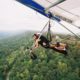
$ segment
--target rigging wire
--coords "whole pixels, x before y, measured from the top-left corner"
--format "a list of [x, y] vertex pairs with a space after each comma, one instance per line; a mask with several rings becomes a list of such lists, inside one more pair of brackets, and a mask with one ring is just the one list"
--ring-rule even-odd
[[53, 3], [49, 6], [46, 8], [45, 7], [46, 11], [55, 6], [65, 1], [66, 0], [59, 0]]
[[[28, 6], [33, 8], [39, 11], [43, 12], [43, 10], [38, 9], [30, 5], [28, 5]], [[79, 29], [80, 29], [80, 27], [75, 25], [75, 24], [70, 23], [70, 24]], [[45, 28], [47, 25], [49, 21], [48, 21], [46, 25], [44, 27], [40, 33], [41, 33], [42, 33]], [[73, 33], [75, 35], [77, 34], [75, 34], [71, 31], [69, 32]], [[51, 3], [50, 1], [46, 0], [47, 1]], [[39, 35], [41, 36], [42, 34]], [[78, 35], [77, 37], [79, 37]], [[73, 13], [72, 12], [72, 14], [73, 14]], [[57, 22], [58, 22], [58, 21], [57, 20]], [[65, 22], [66, 22], [66, 21], [65, 20]], [[65, 26], [64, 25], [64, 27], [65, 27]], [[40, 37], [39, 36], [39, 38], [40, 38]]]
[[[62, 24], [56, 20], [55, 21], [66, 29], [73, 34], [79, 38], [80, 38], [79, 36], [69, 29]], [[41, 30], [39, 38], [41, 37], [43, 31], [49, 22], [49, 20], [45, 25], [43, 29]], [[32, 6], [28, 5], [29, 6], [35, 9], [43, 12], [43, 11]], [[79, 27], [74, 24], [69, 23], [72, 25], [78, 28], [79, 30], [80, 28], [80, 27]]]
[[[69, 31], [75, 35], [76, 36], [80, 38], [80, 37], [73, 32], [67, 28], [62, 24], [55, 19], [54, 20], [64, 27]], [[28, 4], [28, 6], [36, 10], [43, 12], [43, 10], [39, 9], [36, 8]], [[49, 21], [48, 21], [40, 33], [41, 33], [40, 36], [41, 36], [43, 31], [47, 25]], [[70, 23], [72, 25], [78, 28], [79, 30], [80, 28], [80, 27], [79, 27], [75, 25]], [[52, 2], [51, 2], [47, 0], [45, 0], [51, 3], [52, 5]], [[40, 38], [40, 37], [39, 36], [39, 38]]]
[[79, 29], [80, 29], [80, 26], [78, 26], [72, 23], [68, 23], [75, 27]]
[[48, 21], [40, 32], [39, 39], [41, 37], [42, 33], [46, 27], [49, 23], [49, 21]]
[[80, 39], [80, 36], [79, 36], [71, 30], [65, 26], [61, 23], [56, 20], [55, 19], [56, 22], [67, 30], [73, 34]]
[[[80, 16], [73, 13], [60, 7], [61, 6], [55, 6], [58, 7], [60, 9], [61, 9], [66, 12], [71, 14], [77, 17], [80, 17]], [[52, 4], [53, 3], [48, 0], [45, 0], [48, 2]]]
[[[57, 8], [64, 10], [66, 12], [78, 17], [80, 17], [80, 16], [74, 14], [58, 6], [55, 7], [59, 7]], [[69, 23], [75, 27], [79, 29], [80, 29], [80, 26], [76, 26], [76, 25], [69, 22], [67, 23]], [[53, 3], [48, 0], [45, 0], [48, 2], [52, 4]], [[66, 21], [65, 20], [65, 22], [66, 22]]]
[[[73, 13], [60, 7], [61, 6], [55, 6], [65, 11], [66, 12], [78, 17], [80, 17], [80, 16]], [[47, 0], [45, 0], [51, 4], [53, 4], [51, 1]], [[73, 9], [75, 9], [74, 7]]]
[[[79, 15], [76, 15], [62, 8], [58, 6], [55, 6], [62, 10], [73, 15], [77, 17], [80, 17]], [[80, 29], [80, 26], [76, 26], [75, 24], [70, 23], [70, 24], [79, 29]], [[45, 0], [48, 2], [52, 4], [53, 3], [48, 0]], [[66, 21], [65, 20], [65, 22], [66, 22]]]
[[62, 10], [68, 13], [72, 14], [72, 15], [80, 18], [80, 16], [73, 13], [60, 7], [61, 6], [55, 6]]
[[[41, 12], [45, 12], [43, 10], [39, 9], [28, 4], [28, 6], [32, 8]], [[80, 27], [75, 25], [76, 24], [72, 24], [73, 26], [79, 29], [80, 29]], [[48, 0], [45, 0], [48, 2], [52, 4], [53, 3]], [[53, 13], [53, 15], [54, 15], [54, 14]], [[70, 24], [71, 24], [71, 23], [70, 22]]]
[[[44, 26], [42, 30], [41, 30], [38, 38], [39, 40], [44, 30], [49, 23], [49, 20]], [[32, 48], [32, 50], [35, 45], [33, 42]]]
[[[78, 15], [76, 15], [62, 8], [58, 6], [56, 6], [66, 12], [71, 14], [75, 16], [80, 18], [80, 16]], [[80, 28], [80, 26], [76, 26], [75, 24], [69, 23], [72, 25], [78, 28], [79, 30]]]

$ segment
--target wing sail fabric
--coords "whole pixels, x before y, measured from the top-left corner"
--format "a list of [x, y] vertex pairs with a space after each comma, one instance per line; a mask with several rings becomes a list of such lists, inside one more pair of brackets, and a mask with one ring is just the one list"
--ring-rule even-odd
[[[46, 12], [45, 9], [46, 9], [45, 6], [43, 6], [36, 1], [43, 1], [44, 2], [46, 0], [15, 0], [33, 9], [45, 16], [52, 19], [59, 21], [60, 21], [60, 18], [56, 16], [53, 16], [55, 15], [50, 12], [51, 11]], [[61, 2], [63, 1], [65, 0], [61, 0]], [[60, 0], [56, 0], [58, 1]], [[58, 3], [57, 2], [57, 4], [58, 4]], [[55, 5], [55, 4], [54, 3], [54, 5]]]
[[[80, 13], [79, 15], [80, 9], [80, 0], [16, 0], [19, 2], [33, 9], [43, 15], [47, 17], [55, 20], [60, 21], [62, 20], [67, 22], [73, 24], [76, 22], [74, 21], [80, 20]], [[55, 4], [56, 2], [56, 6], [54, 6]], [[78, 10], [76, 10], [77, 8]], [[79, 12], [77, 11], [79, 10]], [[49, 10], [46, 10], [47, 9]]]

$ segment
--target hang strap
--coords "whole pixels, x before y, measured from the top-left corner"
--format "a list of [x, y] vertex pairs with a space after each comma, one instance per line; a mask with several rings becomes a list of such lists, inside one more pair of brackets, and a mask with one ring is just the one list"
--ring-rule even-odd
[[48, 31], [47, 34], [47, 39], [51, 42], [52, 41], [51, 30], [50, 31], [51, 27], [51, 24], [49, 19]]

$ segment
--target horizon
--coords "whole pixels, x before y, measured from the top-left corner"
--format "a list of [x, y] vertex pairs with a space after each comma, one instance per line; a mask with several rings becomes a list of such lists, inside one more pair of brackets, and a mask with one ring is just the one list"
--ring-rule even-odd
[[[32, 33], [30, 32], [35, 33], [40, 33], [42, 31], [36, 30], [20, 30], [18, 31], [0, 31], [0, 35], [3, 34], [9, 34], [14, 35], [26, 33]], [[62, 33], [52, 32], [51, 30], [51, 34], [56, 35], [60, 35], [58, 34], [63, 35], [67, 35], [76, 36], [74, 34], [70, 33]], [[43, 31], [42, 34], [46, 32], [47, 31]], [[79, 36], [80, 34], [80, 33], [78, 34]]]

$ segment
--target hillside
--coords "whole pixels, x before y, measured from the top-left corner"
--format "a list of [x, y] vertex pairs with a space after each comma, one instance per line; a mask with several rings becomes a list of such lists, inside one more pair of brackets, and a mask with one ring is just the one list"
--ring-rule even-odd
[[33, 43], [32, 37], [32, 33], [30, 31], [29, 33], [25, 33], [15, 36], [7, 38], [3, 40], [0, 40], [0, 80], [80, 80], [80, 41], [78, 39], [72, 40], [70, 39], [73, 39], [69, 37], [67, 38], [64, 37], [62, 40], [65, 42], [67, 42], [69, 47], [68, 50], [68, 56], [64, 56], [63, 54], [56, 52], [52, 50], [47, 49], [47, 50], [41, 47], [39, 47], [39, 48], [35, 50], [35, 54], [37, 55], [37, 59], [36, 60], [32, 60], [30, 57], [30, 54], [28, 50], [27, 51], [27, 47], [30, 47]]

